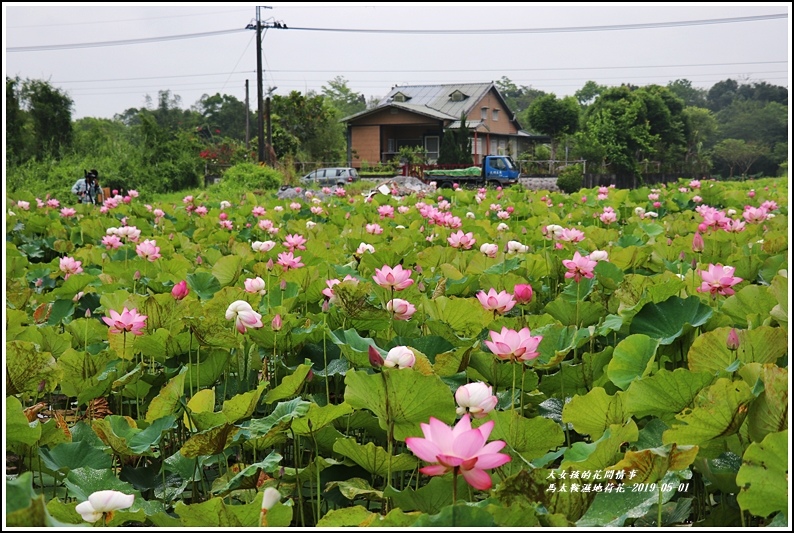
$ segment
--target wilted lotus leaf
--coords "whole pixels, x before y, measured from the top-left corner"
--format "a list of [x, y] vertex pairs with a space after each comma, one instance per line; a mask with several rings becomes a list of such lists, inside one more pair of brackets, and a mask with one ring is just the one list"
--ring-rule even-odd
[[[682, 470], [688, 467], [695, 459], [699, 450], [697, 446], [679, 446], [674, 443], [668, 446], [636, 451], [627, 451], [623, 459], [608, 470], [622, 470], [627, 474], [624, 478], [624, 484], [653, 483], [662, 480], [668, 471]], [[628, 472], [635, 472], [635, 476], [630, 478]]]

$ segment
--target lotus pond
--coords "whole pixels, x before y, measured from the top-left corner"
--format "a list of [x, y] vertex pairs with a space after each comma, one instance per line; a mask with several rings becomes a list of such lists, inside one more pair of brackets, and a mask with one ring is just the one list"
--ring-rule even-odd
[[780, 178], [744, 182], [682, 181], [651, 190], [589, 189], [574, 195], [522, 189], [440, 190], [424, 196], [353, 195], [341, 189], [308, 192], [288, 201], [249, 192], [231, 199], [205, 192], [169, 203], [131, 191], [97, 206], [64, 207], [55, 198], [7, 198], [5, 348], [6, 525], [34, 527], [84, 526], [205, 527], [401, 527], [786, 526], [788, 510], [788, 184]]

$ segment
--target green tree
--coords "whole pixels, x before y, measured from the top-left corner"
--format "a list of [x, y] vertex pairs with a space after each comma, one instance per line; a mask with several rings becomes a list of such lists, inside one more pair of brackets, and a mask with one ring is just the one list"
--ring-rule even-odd
[[601, 95], [607, 88], [606, 86], [598, 84], [592, 80], [588, 80], [581, 89], [577, 90], [574, 94], [580, 106], [584, 108], [593, 103], [599, 95]]
[[579, 106], [576, 99], [570, 96], [559, 99], [553, 94], [548, 94], [535, 100], [528, 110], [529, 125], [536, 131], [550, 136], [552, 140], [551, 145], [552, 160], [556, 158], [556, 148], [562, 135], [575, 133], [579, 124]]
[[715, 157], [723, 161], [728, 165], [730, 173], [728, 177], [733, 177], [734, 169], [738, 169], [743, 177], [747, 175], [753, 164], [760, 158], [768, 153], [768, 148], [757, 143], [736, 139], [726, 139], [716, 144], [713, 151]]
[[20, 83], [19, 77], [13, 78], [6, 77], [6, 107], [5, 111], [6, 127], [6, 161], [9, 166], [14, 166], [28, 159], [30, 155], [27, 148], [31, 145], [31, 139], [26, 127], [28, 120], [27, 115], [21, 106]]
[[516, 115], [521, 123], [525, 123], [525, 113], [532, 103], [538, 98], [547, 94], [543, 91], [525, 86], [519, 86], [503, 75], [502, 78], [494, 83], [501, 96], [503, 97], [510, 111]]
[[716, 83], [709, 90], [707, 94], [707, 107], [713, 111], [717, 112], [731, 104], [737, 96], [739, 85], [735, 80], [727, 79]]
[[322, 94], [332, 106], [339, 111], [339, 118], [346, 117], [367, 109], [366, 99], [363, 94], [355, 92], [347, 86], [348, 81], [343, 76], [336, 76], [334, 79], [328, 82], [328, 86], [322, 85]]
[[49, 82], [38, 80], [32, 80], [26, 79], [21, 86], [21, 102], [28, 114], [32, 133], [33, 151], [33, 156], [39, 159], [47, 157], [60, 157], [71, 147], [72, 139], [72, 130], [71, 117], [73, 101], [66, 93], [52, 86]]
[[693, 87], [691, 81], [686, 79], [678, 79], [668, 83], [667, 88], [683, 101], [686, 106], [707, 107], [707, 90]]
[[[272, 100], [272, 122], [279, 125], [284, 131], [298, 140], [301, 145], [295, 158], [299, 161], [320, 162], [334, 164], [341, 161], [344, 155], [345, 143], [343, 125], [338, 122], [336, 110], [322, 96], [312, 93], [304, 95], [297, 91], [293, 91], [287, 96], [275, 95]], [[281, 156], [277, 149], [276, 154]]]
[[[717, 140], [728, 139], [741, 139], [747, 142], [753, 142], [766, 147], [767, 151], [754, 165], [756, 172], [762, 172], [768, 175], [775, 175], [780, 164], [788, 158], [781, 158], [780, 150], [776, 149], [776, 145], [788, 142], [789, 131], [788, 118], [788, 106], [775, 102], [766, 102], [750, 100], [746, 100], [739, 98], [717, 113], [716, 117], [719, 127]], [[719, 171], [727, 170], [718, 168]]]
[[718, 126], [716, 118], [712, 112], [707, 109], [699, 107], [686, 107], [683, 111], [683, 117], [687, 124], [687, 140], [685, 160], [687, 169], [696, 174], [708, 173], [712, 165], [708, 155], [707, 147], [713, 145]]
[[466, 117], [462, 113], [459, 128], [448, 128], [444, 133], [440, 148], [438, 162], [440, 164], [471, 164], [472, 160], [471, 153], [471, 145], [470, 130], [466, 122]]
[[211, 96], [204, 94], [194, 106], [194, 111], [201, 115], [202, 125], [213, 136], [220, 135], [240, 141], [246, 140], [246, 114], [251, 128], [256, 124], [256, 115], [248, 110], [245, 103], [230, 95], [217, 93]]

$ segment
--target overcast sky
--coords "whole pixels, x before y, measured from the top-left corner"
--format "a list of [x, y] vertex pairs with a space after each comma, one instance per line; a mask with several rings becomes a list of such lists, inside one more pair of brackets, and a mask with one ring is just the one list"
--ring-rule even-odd
[[[274, 2], [260, 12], [268, 26], [284, 23], [289, 29], [269, 28], [263, 32], [264, 89], [283, 96], [294, 90], [318, 92], [338, 75], [344, 78], [352, 90], [369, 97], [383, 97], [394, 85], [498, 81], [505, 76], [515, 83], [563, 96], [573, 94], [588, 80], [610, 86], [627, 82], [637, 85], [664, 84], [677, 79], [689, 79], [695, 87], [708, 88], [727, 77], [746, 83], [760, 81], [790, 87], [791, 3], [778, 2], [708, 4], [688, 3], [585, 4], [525, 3], [375, 3], [367, 4]], [[111, 5], [50, 4], [3, 2], [5, 76], [47, 80], [74, 99], [73, 119], [89, 116], [111, 118], [129, 108], [145, 106], [147, 94], [156, 102], [158, 91], [169, 90], [180, 97], [183, 109], [193, 105], [205, 94], [223, 93], [245, 101], [245, 80], [249, 80], [250, 106], [256, 110], [256, 31], [243, 29], [256, 19], [256, 4], [231, 2], [183, 4], [153, 3], [122, 3]]]

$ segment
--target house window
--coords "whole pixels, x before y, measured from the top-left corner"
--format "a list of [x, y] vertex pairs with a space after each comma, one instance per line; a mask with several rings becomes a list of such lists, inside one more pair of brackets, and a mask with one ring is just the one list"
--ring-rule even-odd
[[464, 99], [468, 97], [467, 95], [458, 90], [457, 90], [450, 94], [450, 100], [455, 102], [459, 102], [464, 100]]
[[482, 107], [481, 110], [481, 119], [483, 120], [487, 120], [488, 116], [488, 107]]
[[396, 102], [405, 102], [411, 98], [400, 91], [393, 96], [393, 101]]
[[425, 139], [424, 146], [427, 153], [427, 159], [430, 164], [434, 164], [437, 160], [439, 156], [440, 146], [440, 136], [426, 136]]
[[492, 112], [492, 120], [494, 121], [498, 121], [499, 117], [499, 111], [498, 109], [494, 109]]

